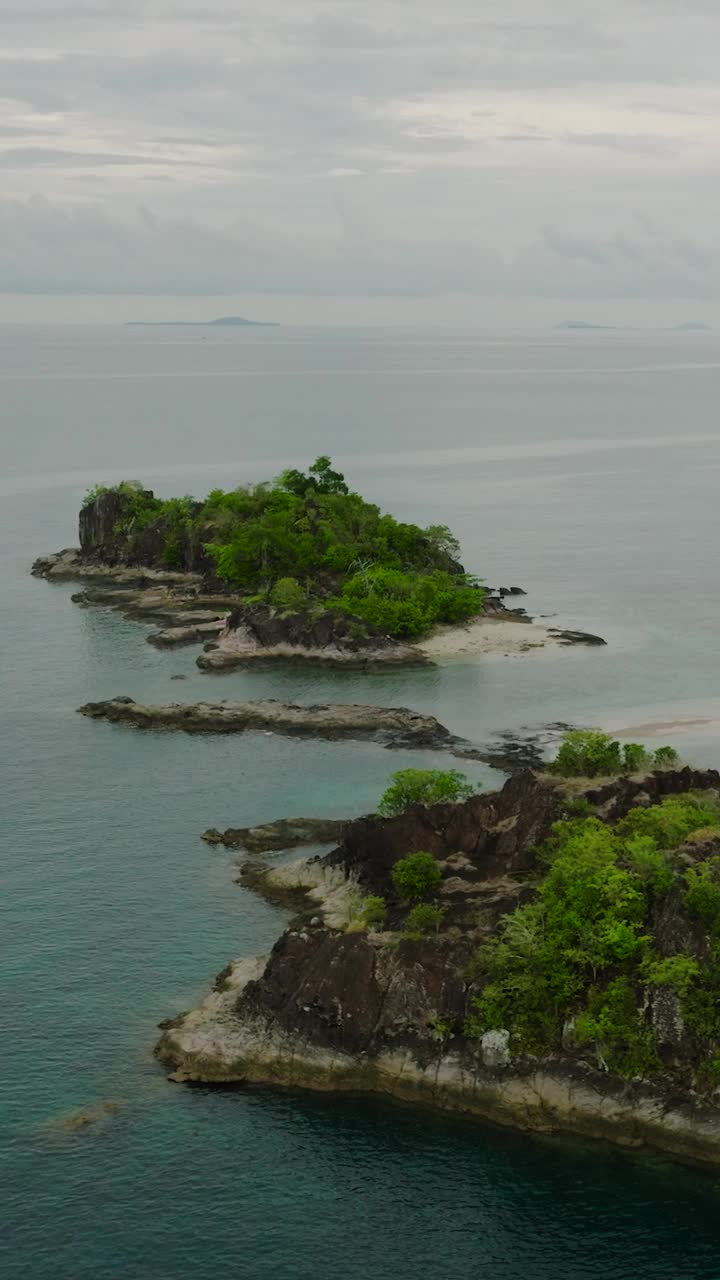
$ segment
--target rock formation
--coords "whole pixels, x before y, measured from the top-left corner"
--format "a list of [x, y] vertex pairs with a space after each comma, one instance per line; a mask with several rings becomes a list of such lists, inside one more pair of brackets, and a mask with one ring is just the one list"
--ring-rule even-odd
[[265, 605], [240, 605], [230, 613], [216, 641], [209, 642], [197, 661], [202, 670], [217, 672], [246, 664], [257, 659], [276, 658], [296, 658], [339, 666], [361, 668], [391, 664], [408, 664], [423, 665], [427, 660], [413, 646], [401, 643], [365, 623], [360, 629], [355, 619], [333, 610], [326, 610], [320, 614], [304, 613], [284, 617]]
[[[282, 934], [269, 956], [229, 966], [201, 1007], [164, 1024], [157, 1052], [178, 1081], [259, 1082], [327, 1090], [373, 1091], [474, 1114], [527, 1129], [562, 1129], [630, 1145], [650, 1144], [687, 1159], [720, 1164], [720, 1103], [712, 1089], [695, 1087], [697, 1044], [687, 1039], [668, 1047], [678, 1030], [677, 1008], [664, 988], [648, 988], [645, 1009], [657, 1033], [664, 1064], [658, 1078], [627, 1080], [599, 1068], [595, 1054], [574, 1045], [570, 1028], [556, 1050], [543, 1056], [517, 1055], [505, 1030], [493, 1030], [471, 1039], [465, 1029], [479, 981], [467, 963], [478, 941], [492, 936], [503, 916], [534, 896], [538, 843], [547, 838], [553, 823], [568, 813], [568, 795], [559, 782], [527, 772], [511, 779], [499, 793], [473, 797], [464, 804], [413, 809], [394, 819], [364, 818], [346, 824], [341, 845], [328, 855], [265, 872], [267, 891], [303, 889], [312, 906]], [[439, 897], [445, 913], [440, 934], [420, 939], [400, 931], [404, 908], [394, 892], [390, 869], [410, 849], [432, 852], [443, 873]], [[585, 787], [585, 800], [609, 821], [617, 821], [637, 805], [654, 806], [667, 796], [701, 789], [718, 796], [720, 774], [683, 769]], [[705, 939], [684, 913], [680, 894], [669, 894], [654, 927], [662, 954], [674, 954], [680, 937], [701, 956]], [[363, 928], [357, 904], [369, 894], [385, 896], [388, 917], [380, 932]], [[719, 853], [720, 835], [716, 831], [677, 855], [682, 866]]]
[[81, 715], [142, 729], [179, 730], [188, 733], [241, 733], [250, 731], [267, 730], [295, 736], [315, 736], [325, 738], [370, 738], [389, 746], [438, 747], [452, 742], [450, 732], [432, 716], [421, 715], [406, 708], [389, 708], [356, 704], [318, 704], [306, 706], [269, 699], [241, 702], [230, 700], [189, 704], [142, 705], [125, 696], [119, 696], [109, 700], [85, 704], [78, 709]]

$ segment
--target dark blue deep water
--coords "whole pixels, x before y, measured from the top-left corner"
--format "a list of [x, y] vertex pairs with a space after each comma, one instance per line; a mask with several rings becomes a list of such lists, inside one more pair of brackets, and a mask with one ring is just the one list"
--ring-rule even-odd
[[[490, 579], [527, 586], [529, 609], [608, 636], [608, 648], [449, 664], [436, 670], [364, 677], [284, 670], [228, 675], [212, 694], [399, 702], [431, 710], [453, 729], [481, 740], [497, 730], [564, 719], [621, 729], [660, 721], [674, 726], [658, 732], [691, 758], [720, 765], [719, 606], [716, 561], [720, 344], [711, 336], [538, 335], [534, 337], [268, 330], [257, 334], [0, 329], [0, 599], [2, 603], [2, 785], [0, 933], [0, 1276], [33, 1280], [215, 1280], [223, 1274], [257, 1280], [417, 1280], [631, 1280], [709, 1280], [720, 1275], [720, 1180], [662, 1160], [570, 1140], [538, 1139], [382, 1102], [265, 1091], [211, 1091], [171, 1086], [151, 1056], [157, 1021], [195, 1003], [229, 958], [267, 949], [283, 926], [284, 914], [237, 886], [235, 860], [202, 844], [201, 830], [295, 814], [351, 815], [371, 809], [391, 769], [438, 756], [396, 755], [371, 746], [301, 743], [266, 735], [209, 739], [134, 734], [76, 716], [80, 702], [121, 692], [149, 700], [194, 699], [210, 690], [189, 649], [167, 655], [147, 646], [141, 626], [70, 603], [72, 588], [33, 580], [27, 572], [35, 555], [75, 542], [75, 516], [84, 489], [95, 481], [138, 476], [166, 495], [261, 478], [324, 450], [341, 462], [353, 484], [403, 517], [451, 524], [461, 536], [467, 565]], [[80, 1108], [100, 1117], [81, 1129], [69, 1123]]]

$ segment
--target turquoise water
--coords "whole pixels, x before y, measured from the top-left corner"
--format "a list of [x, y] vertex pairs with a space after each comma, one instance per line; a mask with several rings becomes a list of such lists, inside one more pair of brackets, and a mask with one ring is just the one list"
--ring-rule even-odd
[[[264, 695], [400, 702], [432, 711], [454, 730], [482, 740], [496, 730], [564, 718], [622, 727], [657, 719], [705, 718], [711, 722], [690, 732], [663, 732], [689, 756], [720, 764], [714, 496], [720, 439], [713, 422], [720, 372], [720, 344], [711, 338], [547, 339], [305, 332], [164, 339], [161, 331], [0, 331], [3, 404], [0, 534], [3, 661], [3, 803], [0, 926], [0, 1246], [3, 1276], [50, 1280], [237, 1275], [251, 1280], [350, 1277], [516, 1280], [551, 1277], [668, 1280], [719, 1276], [718, 1180], [650, 1158], [567, 1141], [540, 1140], [371, 1100], [180, 1088], [168, 1084], [151, 1055], [157, 1021], [195, 1002], [228, 958], [269, 948], [284, 923], [284, 914], [237, 886], [235, 859], [201, 843], [201, 830], [295, 814], [350, 815], [371, 809], [391, 769], [441, 756], [389, 753], [373, 746], [295, 742], [267, 735], [206, 739], [134, 734], [76, 716], [80, 702], [117, 693], [155, 700]], [[74, 542], [76, 507], [87, 483], [129, 473], [170, 494], [268, 474], [322, 450], [343, 458], [352, 482], [400, 514], [447, 521], [461, 533], [468, 567], [529, 589], [529, 608], [608, 636], [607, 650], [563, 652], [369, 677], [285, 670], [210, 678], [195, 670], [193, 650], [167, 655], [144, 643], [143, 629], [112, 614], [71, 605], [72, 588], [35, 581], [26, 573], [34, 555]], [[106, 1100], [118, 1108], [80, 1131], [66, 1127], [68, 1114]], [[491, 771], [476, 768], [472, 775], [492, 786]]]

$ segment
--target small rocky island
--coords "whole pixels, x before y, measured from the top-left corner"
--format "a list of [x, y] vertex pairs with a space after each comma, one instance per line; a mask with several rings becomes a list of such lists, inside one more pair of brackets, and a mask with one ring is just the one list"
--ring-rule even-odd
[[320, 457], [306, 472], [287, 470], [271, 483], [211, 492], [203, 502], [187, 497], [162, 500], [136, 482], [94, 488], [86, 497], [79, 518], [80, 545], [36, 560], [33, 573], [50, 581], [82, 581], [86, 586], [72, 598], [81, 606], [115, 608], [131, 618], [160, 627], [146, 636], [157, 648], [203, 645], [198, 664], [204, 672], [221, 672], [263, 660], [292, 659], [360, 669], [399, 664], [424, 664], [447, 655], [526, 651], [550, 645], [604, 644], [598, 636], [535, 625], [522, 608], [508, 606], [508, 598], [525, 594], [518, 586], [491, 592], [462, 567], [457, 540], [445, 526], [420, 527], [398, 521], [352, 492], [327, 457]]
[[[651, 755], [635, 743], [621, 747], [598, 733], [569, 732], [553, 766], [518, 773], [499, 792], [477, 795], [457, 772], [405, 771], [396, 775], [374, 816], [349, 821], [331, 853], [256, 872], [247, 883], [273, 897], [302, 890], [307, 904], [267, 955], [228, 964], [201, 1007], [165, 1022], [156, 1053], [178, 1082], [261, 1083], [334, 1091], [379, 1092], [538, 1131], [563, 1130], [634, 1146], [647, 1144], [688, 1160], [720, 1165], [720, 773], [681, 767], [670, 747]], [[248, 831], [227, 842], [248, 845]]]
[[231, 734], [262, 731], [269, 731], [291, 736], [312, 736], [327, 739], [369, 739], [391, 747], [441, 748], [458, 741], [432, 716], [420, 714], [409, 709], [353, 704], [324, 704], [302, 705], [271, 699], [260, 699], [247, 702], [227, 700], [189, 704], [142, 705], [125, 695], [113, 699], [85, 704], [77, 710], [86, 717], [146, 730], [174, 730], [197, 734]]

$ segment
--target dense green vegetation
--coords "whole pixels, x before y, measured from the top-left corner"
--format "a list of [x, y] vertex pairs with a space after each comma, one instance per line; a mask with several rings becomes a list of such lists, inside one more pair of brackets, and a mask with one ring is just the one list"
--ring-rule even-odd
[[163, 564], [173, 568], [186, 568], [202, 555], [220, 581], [247, 598], [268, 603], [284, 614], [332, 608], [397, 637], [419, 637], [437, 623], [456, 623], [481, 612], [484, 594], [477, 581], [462, 572], [457, 560], [459, 545], [446, 526], [423, 528], [396, 520], [349, 489], [342, 474], [334, 470], [328, 457], [319, 457], [307, 472], [285, 470], [274, 482], [210, 493], [205, 502], [196, 502], [190, 497], [159, 500], [137, 483], [125, 481], [111, 489], [101, 485], [87, 492], [86, 507], [108, 492], [122, 497], [121, 512], [113, 532], [131, 558], [142, 553], [150, 531], [159, 533]]
[[380, 816], [388, 818], [399, 816], [411, 805], [418, 804], [426, 807], [441, 803], [457, 803], [472, 797], [475, 789], [466, 776], [457, 770], [424, 770], [411, 768], [395, 772], [391, 777], [391, 782], [381, 798], [377, 811]]
[[623, 773], [631, 774], [646, 771], [653, 768], [670, 768], [676, 765], [679, 758], [677, 752], [670, 746], [662, 746], [654, 752], [648, 751], [642, 744], [630, 743], [622, 745], [605, 733], [591, 730], [576, 730], [565, 733], [556, 758], [548, 767], [550, 771], [565, 777], [577, 777], [616, 776]]
[[[599, 1064], [624, 1076], [650, 1075], [661, 1067], [647, 999], [653, 987], [668, 987], [677, 995], [685, 1024], [699, 1040], [699, 1053], [707, 1058], [707, 1081], [720, 1077], [720, 857], [711, 857], [690, 867], [672, 854], [682, 843], [708, 834], [720, 836], [718, 799], [703, 792], [669, 796], [660, 805], [634, 809], [613, 827], [594, 817], [578, 817], [556, 823], [539, 856], [543, 870], [534, 899], [505, 917], [497, 934], [479, 948], [472, 961], [471, 976], [482, 987], [465, 1032], [473, 1038], [490, 1029], [508, 1029], [515, 1052], [542, 1053], [559, 1049], [563, 1043], [592, 1046]], [[700, 924], [709, 939], [712, 961], [702, 964], [689, 952], [660, 955], [653, 927], [669, 894], [679, 895], [678, 909]]]

